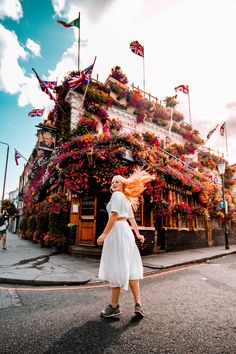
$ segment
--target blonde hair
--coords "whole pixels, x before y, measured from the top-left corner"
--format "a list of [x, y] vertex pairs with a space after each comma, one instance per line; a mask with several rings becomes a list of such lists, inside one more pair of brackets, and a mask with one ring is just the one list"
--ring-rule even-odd
[[145, 170], [140, 169], [142, 168], [138, 168], [127, 178], [126, 178], [120, 175], [117, 175], [112, 178], [117, 177], [118, 177], [120, 181], [123, 185], [123, 192], [127, 198], [131, 203], [134, 210], [136, 211], [138, 207], [139, 203], [139, 197], [147, 187], [146, 188], [145, 184], [155, 179], [155, 175], [151, 175]]

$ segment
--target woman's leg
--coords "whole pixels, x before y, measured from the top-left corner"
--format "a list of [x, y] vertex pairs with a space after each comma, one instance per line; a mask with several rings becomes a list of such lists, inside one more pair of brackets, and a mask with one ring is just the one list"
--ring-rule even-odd
[[2, 248], [6, 248], [6, 233], [5, 233], [3, 234], [2, 235]]
[[134, 297], [135, 304], [141, 304], [140, 294], [139, 287], [139, 280], [129, 280], [129, 284]]
[[118, 303], [119, 305], [119, 300], [121, 288], [119, 287], [112, 287], [112, 302], [111, 304], [113, 308], [117, 307]]

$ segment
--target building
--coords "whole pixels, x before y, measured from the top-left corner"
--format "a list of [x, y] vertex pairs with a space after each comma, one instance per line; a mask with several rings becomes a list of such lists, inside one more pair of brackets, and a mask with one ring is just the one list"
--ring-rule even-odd
[[[130, 88], [126, 85], [125, 74], [116, 66], [104, 84], [93, 79], [88, 89], [83, 85], [72, 91], [68, 91], [67, 80], [57, 91], [57, 108], [52, 111], [45, 122], [38, 128], [55, 132], [57, 147], [51, 152], [42, 150], [36, 145], [22, 176], [20, 191], [24, 201], [24, 225], [22, 232], [24, 236], [49, 243], [63, 245], [70, 239], [69, 243], [90, 248], [97, 248], [96, 240], [105, 221], [105, 206], [110, 197], [109, 187], [111, 179], [114, 174], [128, 175], [137, 166], [147, 168], [156, 175], [156, 181], [150, 183], [143, 195], [136, 217], [139, 226], [147, 240], [146, 249], [140, 252], [152, 253], [161, 249], [168, 251], [215, 245], [215, 236], [218, 244], [224, 242], [220, 232], [223, 214], [220, 205], [220, 180], [216, 165], [222, 157], [205, 150], [198, 132], [185, 122], [182, 114], [175, 110], [177, 104], [176, 97], [167, 97], [165, 108], [158, 99], [134, 87]], [[45, 225], [48, 217], [48, 227], [43, 228], [42, 217]], [[233, 235], [230, 242], [236, 242]], [[235, 211], [233, 202], [231, 212]]]

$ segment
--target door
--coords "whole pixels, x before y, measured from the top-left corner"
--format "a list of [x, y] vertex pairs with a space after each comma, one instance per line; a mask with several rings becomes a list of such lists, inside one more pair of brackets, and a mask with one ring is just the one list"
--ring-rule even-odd
[[78, 225], [77, 240], [77, 244], [86, 245], [95, 245], [96, 243], [95, 231], [96, 229], [96, 221], [95, 217], [96, 213], [96, 199], [94, 195], [90, 195], [82, 197], [80, 202], [79, 219]]

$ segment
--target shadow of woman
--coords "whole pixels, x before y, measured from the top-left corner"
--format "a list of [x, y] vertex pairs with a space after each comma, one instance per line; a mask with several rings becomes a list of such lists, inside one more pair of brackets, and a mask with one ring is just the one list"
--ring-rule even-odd
[[89, 321], [85, 323], [81, 326], [77, 328], [73, 328], [63, 335], [59, 340], [54, 343], [52, 347], [42, 354], [100, 354], [106, 352], [107, 354], [110, 347], [111, 352], [116, 352], [116, 345], [118, 350], [120, 337], [123, 332], [129, 329], [129, 328], [138, 324], [139, 320], [135, 315], [130, 322], [119, 328], [115, 324], [120, 321], [118, 318], [100, 319], [102, 320]]

